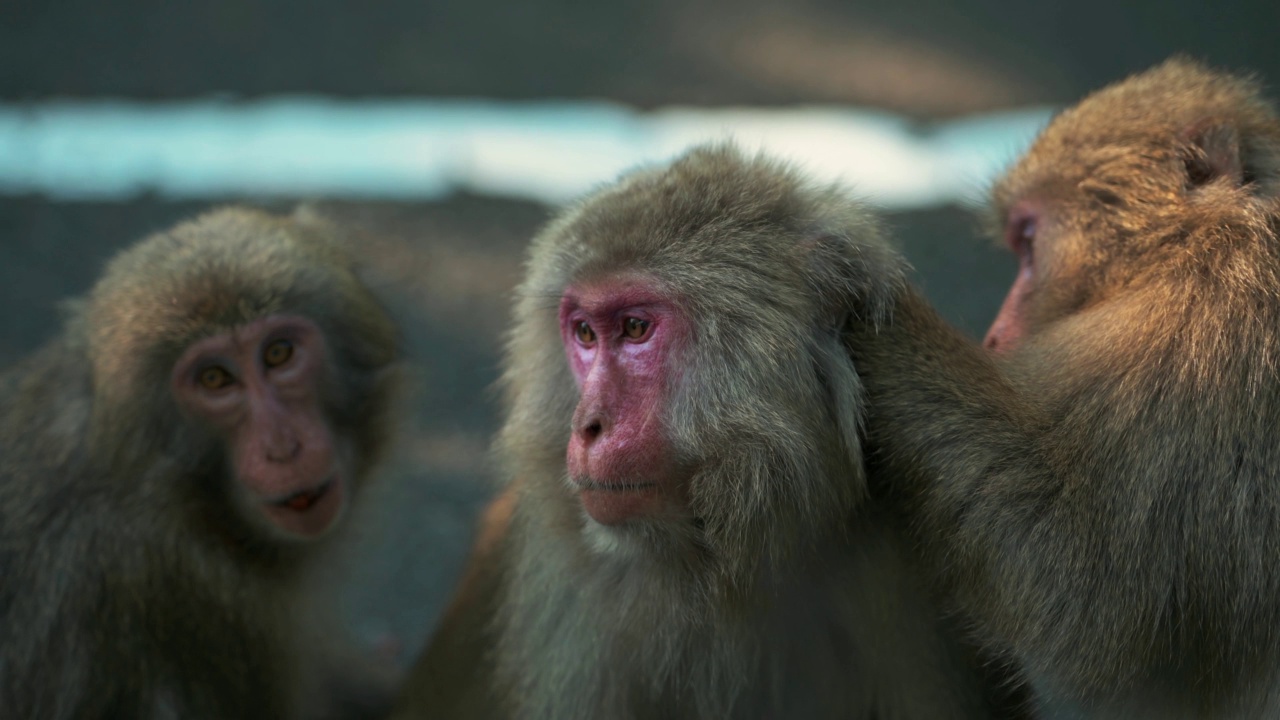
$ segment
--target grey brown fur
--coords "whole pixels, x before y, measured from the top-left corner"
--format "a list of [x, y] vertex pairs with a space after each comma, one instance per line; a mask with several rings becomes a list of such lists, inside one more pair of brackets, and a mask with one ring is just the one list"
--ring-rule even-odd
[[[922, 586], [897, 521], [869, 499], [858, 436], [863, 419], [864, 393], [840, 335], [850, 313], [872, 325], [886, 318], [888, 303], [904, 287], [903, 268], [864, 209], [835, 189], [811, 186], [789, 168], [721, 146], [695, 150], [668, 168], [635, 172], [565, 212], [534, 240], [518, 296], [503, 376], [507, 416], [496, 449], [512, 486], [488, 527], [465, 587], [410, 681], [401, 717], [618, 718], [962, 718], [991, 716], [993, 687]], [[697, 470], [690, 481], [690, 507], [700, 522], [640, 524], [606, 541], [590, 538], [579, 501], [566, 485], [565, 454], [577, 393], [560, 341], [556, 305], [569, 284], [631, 273], [653, 278], [692, 323], [694, 338], [680, 354], [664, 419], [678, 454]]]
[[1010, 351], [994, 358], [946, 328], [914, 292], [900, 295], [892, 324], [854, 324], [848, 340], [868, 389], [873, 469], [910, 507], [942, 577], [982, 635], [1020, 660], [1033, 680], [1046, 718], [1259, 718], [1280, 716], [1280, 375], [1280, 119], [1253, 82], [1177, 59], [1094, 94], [1058, 117], [994, 191], [999, 217], [1019, 202], [1036, 204], [1040, 218], [1035, 242], [1036, 282], [1026, 302], [1027, 337]]
[[350, 441], [361, 483], [388, 433], [398, 354], [396, 328], [355, 276], [344, 250], [320, 227], [247, 210], [228, 209], [210, 213], [150, 238], [118, 256], [86, 299], [71, 306], [65, 329], [57, 338], [0, 379], [0, 715], [44, 720], [108, 718], [279, 719], [329, 711], [303, 702], [333, 687], [309, 661], [336, 631], [331, 627], [308, 629], [300, 621], [299, 579], [315, 547], [280, 543], [234, 513], [220, 440], [183, 418], [168, 388], [172, 362], [192, 340], [274, 312], [301, 313], [322, 327], [332, 349], [324, 407], [337, 435]]

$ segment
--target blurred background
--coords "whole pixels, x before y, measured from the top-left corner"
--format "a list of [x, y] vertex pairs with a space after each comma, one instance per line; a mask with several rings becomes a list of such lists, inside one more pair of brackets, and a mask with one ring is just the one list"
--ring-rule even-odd
[[0, 301], [0, 365], [14, 361], [57, 332], [59, 299], [84, 292], [117, 249], [212, 205], [244, 201], [284, 212], [306, 200], [351, 232], [383, 297], [402, 324], [418, 390], [402, 450], [361, 512], [368, 520], [331, 578], [353, 628], [363, 636], [396, 635], [408, 661], [427, 636], [461, 568], [477, 510], [492, 493], [485, 452], [497, 415], [491, 392], [510, 288], [518, 276], [523, 246], [555, 205], [637, 163], [661, 161], [698, 138], [735, 137], [794, 158], [820, 176], [845, 180], [882, 209], [930, 298], [965, 331], [980, 337], [1012, 276], [1013, 262], [981, 234], [975, 209], [994, 173], [1022, 148], [1054, 108], [1179, 51], [1223, 67], [1280, 78], [1280, 3], [1214, 4], [1164, 0], [1028, 3], [1017, 0], [794, 0], [617, 0], [584, 4], [551, 0], [351, 3], [335, 0], [224, 1], [205, 3], [8, 0], [0, 4]]

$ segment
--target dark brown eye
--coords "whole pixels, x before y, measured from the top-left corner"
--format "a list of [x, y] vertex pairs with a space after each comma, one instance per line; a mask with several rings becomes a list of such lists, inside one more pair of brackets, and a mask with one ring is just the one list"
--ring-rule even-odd
[[1023, 217], [1011, 221], [1007, 233], [1007, 238], [1011, 247], [1016, 250], [1020, 244], [1030, 242], [1034, 240], [1036, 232], [1036, 222], [1034, 218], [1027, 217]]
[[1019, 229], [1021, 238], [1026, 242], [1030, 243], [1035, 239], [1037, 228], [1037, 224], [1034, 218], [1028, 218], [1021, 221]]
[[203, 369], [198, 378], [200, 385], [206, 389], [211, 390], [215, 390], [223, 388], [231, 384], [233, 380], [232, 376], [227, 370], [220, 366], [213, 366]]
[[1034, 242], [1036, 238], [1037, 226], [1037, 221], [1033, 218], [1025, 218], [1019, 223], [1016, 250], [1025, 260], [1029, 262], [1033, 254], [1034, 246]]
[[623, 328], [624, 333], [628, 338], [637, 339], [644, 337], [647, 332], [650, 325], [648, 321], [633, 317], [628, 317], [624, 319]]
[[1006, 240], [1007, 244], [1013, 252], [1025, 261], [1029, 261], [1033, 253], [1038, 227], [1037, 219], [1034, 214], [1024, 213], [1017, 213], [1010, 221], [1006, 231]]
[[273, 342], [266, 348], [263, 354], [263, 361], [268, 368], [272, 368], [280, 366], [289, 360], [293, 353], [293, 346], [290, 341], [281, 339]]
[[589, 344], [595, 341], [596, 337], [595, 333], [585, 321], [579, 321], [575, 326], [575, 335], [577, 340], [583, 344]]

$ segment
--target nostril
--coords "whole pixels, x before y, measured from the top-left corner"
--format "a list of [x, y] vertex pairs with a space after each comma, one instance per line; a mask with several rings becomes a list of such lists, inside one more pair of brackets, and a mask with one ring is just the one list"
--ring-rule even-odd
[[580, 406], [572, 418], [569, 430], [574, 441], [588, 447], [606, 434], [609, 430], [609, 416], [602, 408], [596, 407], [585, 408]]
[[268, 449], [267, 454], [267, 460], [274, 462], [288, 462], [297, 456], [301, 447], [301, 443], [296, 440], [278, 444]]

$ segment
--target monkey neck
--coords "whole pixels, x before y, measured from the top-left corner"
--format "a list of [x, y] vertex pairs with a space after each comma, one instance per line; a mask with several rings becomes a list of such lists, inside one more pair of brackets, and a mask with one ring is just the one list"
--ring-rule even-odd
[[[921, 594], [903, 599], [896, 611], [885, 614], [877, 588], [904, 587], [909, 581], [901, 543], [876, 517], [861, 518], [859, 536], [832, 538], [789, 563], [762, 567], [751, 582], [725, 585], [709, 563], [679, 562], [673, 552], [606, 552], [583, 537], [581, 510], [571, 502], [557, 502], [535, 490], [518, 507], [504, 549], [504, 587], [498, 609], [500, 678], [527, 704], [521, 710], [528, 717], [736, 717], [748, 708], [775, 707], [782, 715], [804, 705], [807, 692], [856, 714], [888, 687], [878, 686], [876, 673], [884, 658], [902, 652], [895, 644], [936, 642], [936, 611]], [[814, 687], [836, 667], [865, 667], [848, 682], [847, 692]], [[873, 613], [886, 622], [885, 645], [868, 642], [864, 618]], [[547, 647], [564, 649], [548, 663]], [[851, 557], [847, 550], [852, 545], [861, 549]], [[633, 715], [618, 715], [622, 707]]]

